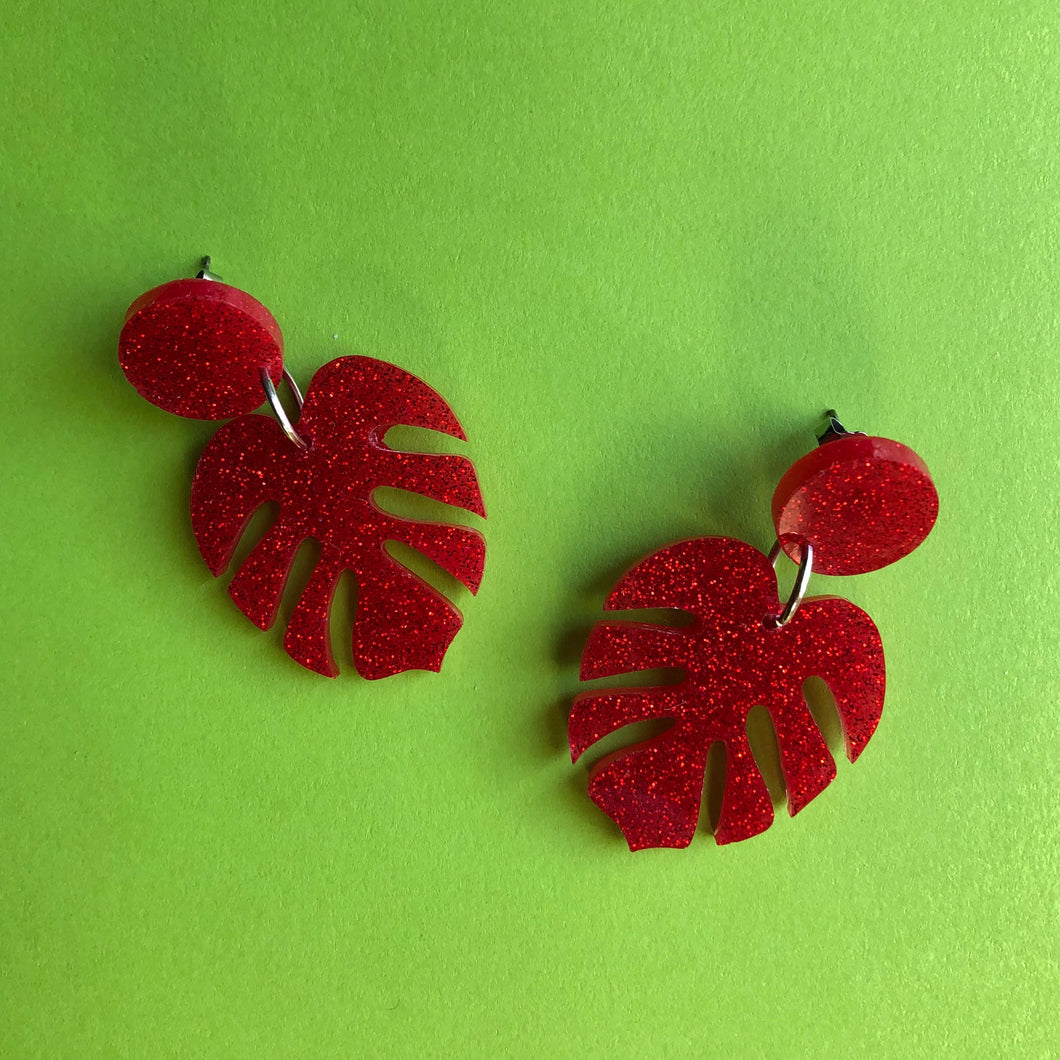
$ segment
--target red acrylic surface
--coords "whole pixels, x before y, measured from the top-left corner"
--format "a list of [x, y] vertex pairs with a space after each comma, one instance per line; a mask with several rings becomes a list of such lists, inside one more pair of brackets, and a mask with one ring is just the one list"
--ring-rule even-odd
[[222, 427], [204, 450], [195, 475], [191, 498], [193, 528], [202, 554], [215, 576], [227, 569], [238, 541], [253, 513], [267, 501], [279, 502], [279, 517], [235, 574], [228, 591], [242, 611], [263, 630], [272, 626], [296, 550], [305, 538], [320, 542], [322, 554], [299, 600], [286, 631], [284, 647], [302, 665], [331, 677], [338, 673], [331, 646], [328, 614], [338, 578], [345, 569], [355, 572], [358, 593], [352, 645], [356, 669], [364, 678], [377, 679], [411, 669], [437, 670], [463, 619], [455, 606], [387, 553], [386, 541], [403, 542], [433, 560], [475, 593], [483, 574], [485, 543], [479, 531], [461, 526], [403, 519], [383, 511], [372, 500], [373, 489], [386, 486], [409, 491], [485, 516], [474, 466], [462, 455], [399, 452], [383, 444], [383, 435], [394, 424], [428, 428], [464, 440], [465, 434], [445, 401], [425, 383], [394, 365], [366, 357], [342, 357], [322, 367], [312, 379], [296, 428], [310, 444], [304, 451], [295, 446], [271, 417], [248, 414]]
[[783, 476], [773, 496], [772, 509], [777, 536], [788, 556], [798, 563], [803, 542], [809, 541], [814, 548], [813, 569], [817, 574], [850, 575], [874, 571], [905, 556], [922, 542], [934, 525], [938, 512], [938, 495], [926, 466], [913, 449], [885, 438], [850, 435], [824, 443], [796, 462]]
[[619, 824], [631, 849], [687, 846], [693, 838], [700, 810], [707, 754], [713, 742], [722, 741], [726, 754], [725, 790], [715, 838], [719, 844], [745, 839], [766, 829], [774, 819], [771, 798], [749, 748], [745, 719], [755, 705], [768, 707], [776, 731], [790, 814], [795, 815], [835, 777], [835, 764], [805, 702], [801, 686], [810, 675], [824, 679], [835, 698], [850, 761], [857, 759], [880, 721], [886, 677], [881, 640], [871, 617], [848, 601], [833, 597], [806, 598], [787, 626], [771, 629], [766, 619], [781, 612], [776, 577], [767, 557], [746, 543], [716, 536], [675, 543], [645, 558], [622, 578], [606, 602], [606, 610], [677, 608], [694, 616], [692, 625], [676, 628], [633, 622], [601, 622], [594, 627], [582, 658], [581, 679], [590, 680], [657, 668], [681, 668], [685, 678], [677, 685], [592, 691], [576, 696], [568, 723], [572, 759], [576, 761], [593, 743], [624, 726], [652, 719], [673, 719], [673, 725], [658, 736], [604, 758], [590, 771], [589, 792], [594, 802]]
[[119, 360], [128, 379], [144, 398], [167, 411], [190, 418], [223, 419], [247, 413], [261, 406], [265, 399], [260, 370], [265, 367], [275, 385], [280, 383], [283, 364], [283, 342], [279, 326], [268, 309], [243, 291], [220, 282], [206, 279], [176, 280], [146, 292], [128, 310], [119, 341]]

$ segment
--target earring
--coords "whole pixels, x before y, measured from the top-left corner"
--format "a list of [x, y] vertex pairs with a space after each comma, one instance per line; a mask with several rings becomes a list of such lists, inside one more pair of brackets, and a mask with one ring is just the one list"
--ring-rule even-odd
[[[262, 630], [272, 627], [295, 555], [306, 537], [318, 541], [322, 552], [288, 623], [283, 647], [299, 664], [330, 677], [338, 674], [331, 647], [329, 615], [336, 584], [345, 569], [356, 574], [358, 593], [353, 632], [353, 663], [363, 678], [377, 679], [411, 669], [437, 670], [463, 619], [456, 606], [388, 554], [386, 542], [400, 542], [424, 554], [476, 594], [483, 574], [486, 542], [477, 530], [463, 526], [408, 520], [382, 510], [372, 498], [378, 486], [408, 491], [485, 516], [474, 466], [463, 456], [394, 450], [383, 442], [386, 431], [397, 424], [424, 428], [467, 440], [460, 424], [442, 397], [416, 377], [388, 362], [362, 356], [342, 356], [317, 370], [303, 398], [283, 363], [283, 341], [278, 323], [261, 303], [212, 274], [208, 257], [196, 278], [169, 282], [140, 296], [127, 312], [119, 343], [120, 364], [130, 382], [145, 399], [176, 415], [204, 419], [235, 418], [219, 429], [202, 454], [191, 487], [192, 526], [201, 554], [215, 577], [224, 573], [253, 514], [268, 501], [279, 504], [278, 518], [235, 573], [228, 591], [241, 611]], [[285, 378], [300, 412], [292, 424], [275, 391]], [[252, 413], [267, 399], [276, 419]]]
[[[857, 759], [880, 721], [885, 687], [884, 657], [879, 634], [870, 616], [846, 600], [830, 596], [802, 599], [811, 573], [850, 575], [876, 570], [905, 556], [922, 542], [936, 521], [939, 499], [925, 464], [911, 449], [894, 441], [845, 431], [831, 410], [818, 448], [797, 461], [780, 480], [771, 505], [777, 540], [768, 556], [744, 542], [720, 536], [681, 541], [649, 555], [622, 577], [606, 601], [604, 610], [679, 609], [693, 618], [690, 625], [676, 628], [637, 622], [599, 622], [592, 630], [581, 661], [582, 681], [659, 668], [681, 668], [685, 677], [676, 685], [583, 692], [575, 698], [569, 720], [569, 740], [573, 762], [593, 743], [628, 724], [668, 718], [673, 724], [659, 736], [603, 758], [589, 773], [589, 795], [619, 825], [631, 849], [687, 846], [693, 838], [700, 810], [708, 750], [717, 741], [725, 746], [725, 786], [715, 840], [720, 844], [746, 839], [768, 828], [773, 819], [772, 801], [748, 745], [746, 722], [751, 707], [766, 706], [774, 726], [792, 816], [826, 788], [835, 776], [835, 765], [803, 695], [802, 684], [811, 675], [823, 679], [834, 697], [850, 762]], [[800, 565], [788, 603], [780, 602], [774, 569], [781, 552]]]

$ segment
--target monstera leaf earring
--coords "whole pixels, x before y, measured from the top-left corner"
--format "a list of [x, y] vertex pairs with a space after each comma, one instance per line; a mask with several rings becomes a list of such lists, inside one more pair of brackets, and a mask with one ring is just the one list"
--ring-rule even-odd
[[[747, 712], [760, 704], [768, 709], [775, 729], [790, 813], [794, 815], [833, 781], [836, 767], [803, 695], [803, 682], [812, 675], [823, 679], [834, 696], [850, 761], [857, 759], [880, 721], [885, 687], [884, 657], [879, 633], [869, 615], [844, 599], [831, 596], [802, 599], [811, 573], [850, 575], [876, 570], [905, 556], [923, 541], [936, 521], [939, 498], [926, 467], [915, 452], [895, 441], [846, 432], [831, 411], [818, 448], [797, 461], [781, 479], [771, 503], [777, 540], [769, 556], [741, 541], [719, 536], [676, 542], [644, 559], [623, 576], [605, 603], [605, 610], [680, 609], [692, 623], [678, 628], [630, 621], [598, 623], [592, 630], [581, 663], [582, 681], [659, 668], [679, 668], [684, 676], [678, 684], [587, 692], [576, 696], [569, 719], [569, 742], [573, 761], [598, 740], [626, 725], [659, 718], [673, 722], [661, 735], [602, 759], [589, 773], [589, 796], [619, 825], [631, 849], [688, 846], [698, 823], [708, 750], [717, 741], [725, 748], [725, 786], [715, 841], [728, 844], [764, 831], [774, 819], [771, 798], [748, 745]], [[800, 567], [788, 602], [779, 600], [774, 566], [782, 552]]]
[[[359, 587], [353, 633], [353, 662], [360, 675], [373, 680], [411, 669], [437, 670], [463, 619], [456, 607], [388, 553], [386, 542], [401, 542], [436, 562], [475, 594], [484, 570], [485, 544], [481, 532], [464, 526], [408, 520], [383, 511], [373, 500], [373, 491], [382, 486], [408, 491], [485, 516], [474, 466], [463, 456], [394, 450], [382, 440], [389, 427], [403, 425], [431, 429], [465, 441], [464, 432], [444, 399], [422, 381], [393, 364], [363, 356], [343, 356], [319, 368], [303, 399], [284, 365], [280, 326], [263, 305], [210, 272], [208, 257], [196, 278], [169, 282], [142, 295], [128, 310], [119, 343], [120, 364], [129, 380], [145, 399], [177, 415], [203, 419], [233, 419], [218, 431], [199, 460], [191, 490], [192, 525], [201, 553], [214, 576], [223, 574], [253, 513], [269, 501], [279, 504], [279, 516], [233, 577], [228, 591], [241, 611], [262, 630], [272, 626], [299, 544], [311, 537], [320, 543], [320, 557], [287, 625], [284, 648], [301, 665], [332, 678], [339, 673], [331, 649], [328, 612], [342, 571], [353, 571]], [[286, 378], [301, 413], [291, 423], [275, 389]], [[267, 400], [276, 418], [252, 413]]]

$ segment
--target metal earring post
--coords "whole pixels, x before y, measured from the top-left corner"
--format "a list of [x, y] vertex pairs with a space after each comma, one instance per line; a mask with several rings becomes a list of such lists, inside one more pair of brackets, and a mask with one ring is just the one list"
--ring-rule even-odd
[[200, 271], [196, 274], [196, 279], [205, 279], [215, 281], [221, 281], [223, 277], [211, 271], [211, 257], [208, 255], [202, 258]]

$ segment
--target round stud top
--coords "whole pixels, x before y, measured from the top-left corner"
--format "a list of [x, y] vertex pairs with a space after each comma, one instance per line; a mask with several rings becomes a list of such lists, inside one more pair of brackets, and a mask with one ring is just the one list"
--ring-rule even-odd
[[813, 545], [815, 573], [847, 575], [869, 572], [883, 567], [909, 554], [926, 538], [938, 516], [938, 495], [925, 463], [911, 448], [886, 438], [845, 434], [826, 441], [792, 465], [779, 482], [771, 506], [778, 540], [788, 556], [799, 563], [803, 541]]
[[266, 307], [239, 289], [208, 278], [175, 280], [150, 290], [137, 299], [128, 310], [119, 341], [119, 361], [128, 379], [144, 398], [169, 412], [196, 419], [225, 419], [253, 411], [265, 401], [261, 370], [265, 369], [274, 384], [280, 383], [283, 367], [283, 339], [278, 323]]

